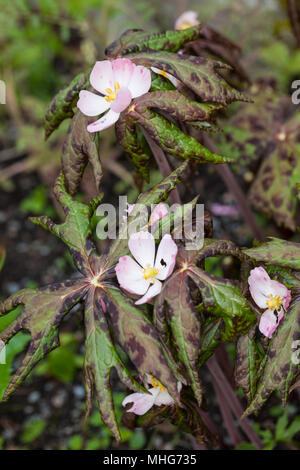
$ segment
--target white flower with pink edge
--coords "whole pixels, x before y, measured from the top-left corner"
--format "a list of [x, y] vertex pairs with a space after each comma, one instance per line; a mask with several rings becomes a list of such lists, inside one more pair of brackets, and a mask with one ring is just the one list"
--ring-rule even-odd
[[134, 303], [138, 305], [146, 303], [160, 293], [162, 288], [162, 281], [166, 280], [172, 273], [175, 267], [176, 257], [178, 249], [170, 234], [164, 235], [158, 247], [156, 257], [155, 254], [155, 240], [152, 234], [146, 231], [142, 231], [134, 233], [130, 236], [128, 244], [129, 249], [135, 260], [129, 256], [125, 256], [121, 257], [115, 269], [118, 281], [121, 287], [132, 294], [143, 296]]
[[177, 18], [177, 19], [175, 23], [175, 29], [178, 30], [183, 30], [200, 24], [200, 23], [198, 19], [198, 14], [194, 11], [187, 11], [183, 13]]
[[114, 60], [106, 60], [96, 62], [90, 75], [90, 84], [104, 97], [86, 90], [80, 91], [77, 106], [84, 115], [91, 116], [97, 116], [107, 111], [102, 117], [87, 126], [87, 130], [91, 133], [101, 131], [115, 124], [119, 118], [121, 112], [125, 110], [130, 104], [133, 98], [136, 98], [148, 92], [151, 86], [151, 75], [150, 70], [142, 66], [136, 66], [130, 59], [121, 58]]
[[[173, 399], [166, 388], [155, 378], [151, 375], [147, 374], [147, 379], [148, 383], [153, 386], [147, 391], [150, 393], [135, 393], [131, 394], [125, 398], [122, 404], [125, 407], [127, 404], [132, 403], [132, 407], [126, 410], [127, 412], [131, 412], [137, 415], [143, 415], [149, 411], [154, 405], [159, 406], [166, 405], [170, 406], [175, 404]], [[181, 382], [178, 382], [177, 385], [178, 392], [180, 392], [182, 388]]]
[[255, 303], [262, 309], [267, 309], [262, 315], [260, 320], [259, 327], [260, 332], [268, 338], [272, 337], [284, 315], [285, 310], [287, 310], [291, 300], [291, 292], [284, 285], [277, 281], [271, 279], [265, 270], [262, 266], [251, 270], [248, 280], [250, 292]]

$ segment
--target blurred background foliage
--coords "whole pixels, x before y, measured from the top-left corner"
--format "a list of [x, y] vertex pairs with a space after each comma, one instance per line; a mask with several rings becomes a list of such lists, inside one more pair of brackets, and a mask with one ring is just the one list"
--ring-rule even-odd
[[[150, 30], [172, 29], [176, 18], [185, 10], [196, 10], [199, 14], [199, 20], [205, 22], [237, 43], [243, 50], [242, 63], [252, 79], [271, 77], [276, 80], [280, 91], [290, 95], [290, 82], [299, 77], [300, 57], [286, 12], [286, 1], [272, 0], [169, 0], [165, 1], [111, 0], [0, 0], [0, 78], [6, 82], [7, 98], [6, 105], [0, 105], [0, 193], [1, 197], [0, 218], [0, 271], [3, 266], [1, 282], [1, 297], [7, 296], [20, 288], [57, 281], [72, 270], [70, 258], [52, 238], [38, 232], [40, 238], [33, 243], [38, 234], [26, 221], [28, 215], [55, 215], [55, 206], [49, 189], [59, 169], [61, 150], [68, 122], [64, 122], [58, 131], [45, 143], [43, 121], [46, 108], [53, 95], [77, 74], [104, 56], [104, 48], [129, 27]], [[61, 348], [54, 351], [36, 368], [24, 387], [9, 402], [0, 404], [0, 449], [104, 449], [116, 446], [109, 431], [103, 426], [98, 412], [93, 412], [84, 426], [81, 421], [84, 411], [84, 393], [81, 374], [83, 358], [81, 312], [77, 310], [61, 336]], [[284, 411], [277, 405], [276, 396], [255, 426], [266, 448], [300, 448], [295, 436], [300, 429], [298, 409], [292, 406]], [[108, 200], [114, 201], [119, 194], [127, 194], [130, 202], [134, 201], [137, 195], [130, 168], [120, 161], [123, 152], [115, 145], [114, 134], [111, 128], [103, 134], [101, 145], [101, 157], [104, 169], [104, 189]], [[124, 441], [119, 448], [195, 448], [195, 443], [190, 438], [175, 431], [171, 425], [164, 424], [152, 431], [132, 430], [122, 427]], [[19, 355], [28, 342], [28, 334], [20, 333], [9, 343], [6, 365], [0, 365], [0, 397], [7, 384], [11, 369], [20, 360]], [[114, 378], [116, 391], [114, 399], [121, 423], [121, 404], [126, 394]], [[225, 267], [212, 258], [208, 268], [216, 275], [222, 275]], [[16, 310], [0, 320], [0, 331], [18, 314]], [[84, 197], [90, 197], [91, 190], [88, 174], [83, 183]], [[151, 175], [151, 184], [158, 181], [160, 173], [153, 167]], [[10, 253], [16, 248], [18, 261], [12, 260]], [[40, 272], [41, 265], [47, 266], [47, 272]], [[216, 221], [216, 230], [220, 229], [222, 222]], [[250, 448], [246, 442], [239, 448]], [[220, 418], [216, 410], [216, 421], [220, 423]], [[260, 215], [262, 226], [266, 221]]]

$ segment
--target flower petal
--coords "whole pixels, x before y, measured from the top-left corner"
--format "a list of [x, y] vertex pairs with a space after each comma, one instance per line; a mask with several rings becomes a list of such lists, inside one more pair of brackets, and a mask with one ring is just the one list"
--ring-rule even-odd
[[185, 29], [189, 27], [194, 26], [199, 24], [198, 15], [196, 12], [192, 11], [187, 11], [183, 13], [182, 13], [177, 19], [175, 23], [175, 29], [178, 30]]
[[95, 116], [99, 115], [108, 109], [110, 105], [105, 99], [105, 98], [88, 91], [82, 90], [79, 94], [79, 99], [77, 103], [77, 107], [79, 108], [82, 113], [88, 116]]
[[173, 272], [175, 265], [177, 253], [178, 249], [170, 234], [166, 234], [162, 239], [159, 245], [156, 257], [155, 268], [159, 269], [159, 273], [156, 275], [157, 279], [164, 280]]
[[278, 320], [275, 314], [269, 309], [262, 314], [259, 325], [259, 329], [262, 334], [268, 338], [271, 338], [273, 334], [279, 325], [280, 322], [283, 317], [283, 312], [282, 308], [278, 315]]
[[142, 298], [135, 302], [136, 305], [140, 305], [149, 302], [152, 298], [160, 293], [162, 288], [162, 283], [158, 280], [156, 278], [154, 284], [152, 284], [146, 293]]
[[267, 303], [266, 303], [269, 299], [269, 294], [272, 293], [271, 288], [271, 280], [268, 274], [263, 267], [259, 267], [251, 270], [248, 280], [250, 292], [256, 304], [261, 308], [267, 308]]
[[172, 405], [174, 404], [174, 400], [173, 399], [167, 390], [163, 390], [165, 391], [160, 391], [158, 395], [156, 397], [154, 403], [156, 406], [167, 405]]
[[141, 66], [136, 66], [128, 86], [129, 89], [133, 98], [139, 97], [148, 92], [151, 86], [151, 74], [150, 70], [145, 67]]
[[93, 87], [102, 94], [107, 95], [106, 89], [109, 88], [114, 91], [114, 76], [112, 68], [112, 63], [108, 60], [103, 61], [97, 61], [93, 68], [93, 69], [90, 75], [90, 82]]
[[121, 88], [118, 92], [116, 98], [111, 104], [111, 109], [115, 112], [119, 113], [126, 109], [129, 105], [132, 99], [131, 94], [128, 88]]
[[154, 264], [155, 250], [155, 242], [154, 238], [152, 234], [146, 231], [141, 231], [135, 233], [131, 235], [129, 240], [128, 245], [130, 251], [139, 264], [144, 268], [146, 268], [148, 263], [152, 268]]
[[161, 75], [166, 78], [177, 88], [180, 82], [179, 80], [178, 80], [172, 75], [162, 70], [155, 67], [151, 67], [151, 70], [155, 73]]
[[124, 407], [129, 403], [133, 403], [132, 407], [125, 411], [134, 413], [138, 415], [142, 415], [149, 411], [154, 404], [156, 397], [159, 393], [159, 389], [153, 389], [148, 390], [152, 394], [140, 393], [135, 393], [131, 394], [124, 399], [122, 405]]
[[151, 225], [155, 223], [161, 219], [169, 213], [169, 210], [167, 205], [163, 203], [159, 203], [159, 204], [155, 206], [154, 210], [152, 211], [151, 216], [149, 222]]
[[112, 63], [112, 68], [114, 75], [114, 82], [118, 82], [120, 88], [124, 88], [123, 87], [127, 88], [130, 81], [133, 75], [134, 71], [136, 67], [134, 63], [131, 60], [123, 58], [115, 59]]
[[111, 110], [109, 110], [109, 111], [96, 121], [95, 121], [87, 126], [87, 130], [92, 133], [104, 130], [112, 126], [119, 118], [120, 114], [115, 112]]
[[120, 258], [118, 263], [115, 269], [118, 281], [121, 287], [131, 293], [139, 295], [144, 295], [150, 285], [150, 281], [143, 278], [142, 268], [129, 256], [125, 256]]

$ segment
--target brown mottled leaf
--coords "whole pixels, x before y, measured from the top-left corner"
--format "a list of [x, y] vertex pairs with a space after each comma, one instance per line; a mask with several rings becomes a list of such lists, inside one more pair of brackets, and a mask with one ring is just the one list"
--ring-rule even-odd
[[98, 150], [98, 135], [92, 134], [87, 131], [88, 118], [82, 113], [79, 110], [72, 119], [68, 131], [63, 147], [62, 166], [65, 178], [65, 182], [68, 190], [71, 195], [75, 194], [79, 188], [83, 173], [89, 161], [91, 163], [95, 179], [97, 189], [99, 190], [100, 184], [102, 177], [102, 170]]
[[[172, 332], [173, 338], [176, 338], [175, 343], [175, 347], [177, 350], [178, 356], [184, 366], [192, 387], [195, 396], [200, 407], [202, 402], [202, 388], [197, 367], [197, 363], [200, 345], [200, 318], [194, 306], [190, 296], [187, 274], [183, 272], [179, 271], [168, 281], [164, 285], [163, 292], [159, 295], [168, 305], [167, 311], [166, 315]], [[156, 301], [159, 303], [159, 299]]]
[[121, 346], [128, 355], [138, 371], [143, 376], [150, 374], [157, 378], [168, 390], [177, 403], [181, 403], [177, 386], [177, 380], [170, 369], [166, 357], [163, 347], [159, 340], [158, 334], [152, 324], [143, 313], [141, 310], [134, 306], [130, 300], [124, 296], [118, 289], [112, 288], [107, 288], [105, 301], [111, 320], [114, 332]]
[[38, 289], [24, 289], [11, 296], [0, 305], [0, 316], [4, 315], [15, 309], [19, 305], [24, 306], [23, 310], [15, 320], [1, 333], [0, 338], [4, 343], [8, 343], [10, 339], [22, 330], [30, 331], [31, 336], [31, 340], [25, 356], [22, 362], [13, 376], [2, 398], [7, 399], [25, 379], [35, 365], [51, 351], [59, 346], [58, 328], [64, 317], [73, 306], [77, 304], [86, 291], [86, 283], [82, 280], [67, 281]]
[[268, 398], [273, 391], [278, 390], [281, 394], [283, 405], [285, 405], [290, 387], [292, 385], [300, 371], [300, 365], [299, 361], [294, 361], [294, 341], [299, 340], [300, 334], [300, 296], [294, 297], [294, 299], [276, 331], [273, 335], [264, 361], [261, 368], [262, 369], [254, 398], [245, 412], [245, 416], [258, 411]]
[[274, 265], [284, 267], [288, 267], [296, 270], [300, 270], [300, 244], [277, 238], [269, 237], [270, 241], [263, 243], [258, 246], [248, 249], [243, 250], [246, 255], [257, 262], [262, 262], [268, 265]]

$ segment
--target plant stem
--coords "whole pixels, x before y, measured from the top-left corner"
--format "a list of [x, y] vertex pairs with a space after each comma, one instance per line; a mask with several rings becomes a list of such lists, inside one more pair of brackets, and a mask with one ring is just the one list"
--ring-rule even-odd
[[[160, 170], [164, 178], [168, 176], [172, 171], [168, 161], [164, 152], [143, 128], [143, 132], [145, 137], [154, 156]], [[170, 192], [170, 199], [173, 204], [181, 204], [181, 199], [177, 188]]]
[[215, 357], [211, 357], [206, 363], [210, 372], [214, 378], [221, 389], [223, 394], [236, 418], [240, 420], [240, 425], [243, 430], [249, 439], [258, 449], [262, 449], [262, 443], [259, 437], [253, 429], [247, 418], [239, 419], [243, 413], [243, 408], [241, 404], [218, 364]]
[[[219, 173], [228, 188], [233, 195], [242, 213], [245, 220], [251, 229], [255, 237], [260, 241], [264, 241], [265, 238], [261, 231], [251, 210], [245, 195], [242, 190], [232, 172], [228, 164], [218, 164], [217, 167]], [[218, 150], [212, 140], [206, 135], [204, 135], [203, 138], [204, 145], [209, 149], [215, 153], [219, 153]]]

